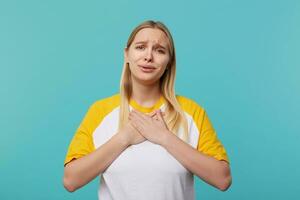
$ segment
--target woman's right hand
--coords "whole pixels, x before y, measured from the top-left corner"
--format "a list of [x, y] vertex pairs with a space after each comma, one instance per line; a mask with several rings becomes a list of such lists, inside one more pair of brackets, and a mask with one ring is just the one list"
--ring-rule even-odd
[[131, 123], [131, 121], [129, 120], [126, 125], [122, 128], [118, 134], [125, 140], [128, 145], [131, 145], [138, 144], [145, 141], [146, 139], [135, 129]]

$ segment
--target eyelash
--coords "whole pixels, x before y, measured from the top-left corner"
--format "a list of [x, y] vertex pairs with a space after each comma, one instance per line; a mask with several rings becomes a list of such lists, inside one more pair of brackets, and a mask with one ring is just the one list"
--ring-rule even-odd
[[[138, 46], [136, 46], [136, 49], [140, 49], [144, 48], [144, 46], [142, 45]], [[164, 50], [158, 49], [159, 53], [160, 53], [164, 54], [166, 52], [162, 51]], [[141, 48], [141, 47], [142, 47], [143, 48]]]
[[145, 47], [143, 46], [136, 46], [136, 49], [142, 49], [139, 47]]

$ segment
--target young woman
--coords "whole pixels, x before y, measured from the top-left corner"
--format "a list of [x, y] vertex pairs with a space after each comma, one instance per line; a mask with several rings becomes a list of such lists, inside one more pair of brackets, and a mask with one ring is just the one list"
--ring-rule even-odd
[[101, 179], [98, 195], [100, 200], [177, 200], [189, 200], [194, 199], [194, 174], [211, 185], [223, 191], [227, 190], [231, 184], [231, 177], [229, 163], [225, 150], [218, 138], [205, 110], [194, 101], [186, 97], [175, 94], [174, 87], [176, 63], [174, 43], [171, 34], [165, 25], [161, 22], [145, 21], [134, 29], [129, 38], [124, 53], [124, 63], [120, 87], [120, 93], [97, 101], [91, 106], [72, 139], [65, 161], [64, 176], [63, 180], [64, 186], [68, 191], [72, 192], [85, 185], [99, 175]]

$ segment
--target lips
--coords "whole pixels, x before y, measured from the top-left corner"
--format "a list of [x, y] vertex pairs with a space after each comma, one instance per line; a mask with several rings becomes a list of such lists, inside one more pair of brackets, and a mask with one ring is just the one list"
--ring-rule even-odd
[[146, 73], [150, 73], [154, 71], [155, 71], [156, 68], [152, 66], [144, 65], [138, 65], [140, 68], [142, 72]]
[[147, 69], [155, 69], [157, 67], [145, 65], [137, 65], [140, 67]]

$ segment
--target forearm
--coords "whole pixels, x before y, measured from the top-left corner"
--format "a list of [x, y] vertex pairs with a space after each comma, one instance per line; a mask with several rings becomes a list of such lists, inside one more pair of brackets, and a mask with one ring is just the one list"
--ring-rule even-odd
[[231, 182], [230, 168], [226, 162], [217, 160], [214, 158], [206, 155], [198, 151], [177, 137], [177, 136], [170, 132], [167, 132], [163, 140], [162, 145], [165, 149], [187, 169], [209, 184], [223, 191], [224, 191], [230, 186]]
[[123, 151], [128, 147], [128, 143], [125, 139], [121, 134], [116, 134], [109, 140], [104, 144], [98, 148], [93, 152], [85, 156], [75, 160], [69, 163], [65, 166], [64, 173], [64, 180], [63, 180], [65, 188], [69, 191], [72, 192], [76, 190], [86, 184], [92, 180], [106, 169], [121, 153]]

